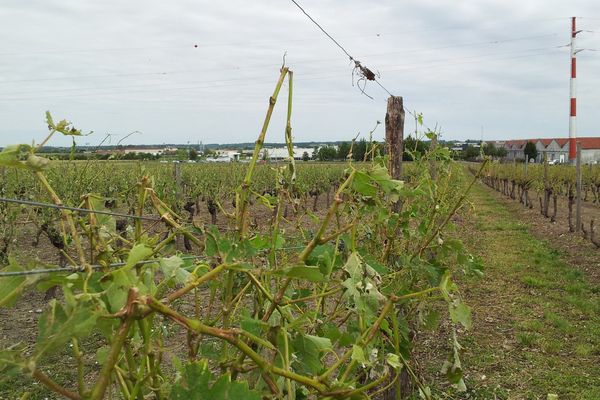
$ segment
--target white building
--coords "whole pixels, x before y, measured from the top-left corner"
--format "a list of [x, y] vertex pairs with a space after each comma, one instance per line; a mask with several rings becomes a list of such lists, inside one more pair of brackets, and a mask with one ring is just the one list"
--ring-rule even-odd
[[215, 154], [216, 154], [216, 157], [210, 157], [210, 156], [206, 158], [206, 161], [211, 162], [230, 162], [239, 161], [240, 157], [240, 152], [233, 150], [217, 150]]
[[[287, 147], [280, 148], [266, 148], [262, 150], [267, 153], [267, 158], [272, 161], [275, 161], [288, 159], [289, 155]], [[295, 160], [301, 160], [305, 152], [307, 153], [309, 158], [311, 159], [313, 155], [314, 149], [312, 148], [305, 148], [293, 147], [294, 157]]]

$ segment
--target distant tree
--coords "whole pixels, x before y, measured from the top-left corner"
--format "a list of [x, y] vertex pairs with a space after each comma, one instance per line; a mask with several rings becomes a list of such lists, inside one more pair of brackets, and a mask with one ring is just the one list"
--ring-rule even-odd
[[176, 154], [176, 159], [181, 161], [185, 160], [189, 158], [188, 150], [186, 149], [177, 149]]
[[480, 149], [475, 147], [472, 145], [468, 145], [466, 149], [462, 151], [462, 158], [466, 160], [471, 161], [475, 160], [480, 154]]
[[308, 152], [306, 151], [304, 151], [302, 156], [302, 160], [304, 161], [308, 161], [310, 160], [310, 156]]
[[326, 145], [319, 148], [318, 153], [317, 159], [320, 161], [331, 161], [336, 159], [337, 155], [337, 151], [335, 147], [333, 146]]
[[484, 154], [492, 157], [497, 156], [497, 149], [494, 144], [495, 143], [485, 143], [483, 147]]
[[363, 161], [365, 155], [367, 151], [367, 142], [364, 138], [359, 141], [354, 143], [354, 145], [352, 151], [353, 159], [356, 161]]
[[351, 147], [349, 142], [342, 142], [339, 146], [337, 152], [337, 158], [341, 160], [345, 160], [347, 158], [350, 151], [350, 147]]
[[502, 147], [498, 147], [500, 148], [497, 148], [496, 156], [500, 158], [502, 158], [506, 157], [508, 153], [507, 152], [506, 148]]
[[208, 157], [214, 158], [216, 157], [216, 153], [213, 149], [207, 148], [205, 148], [203, 154], [203, 156], [206, 158], [210, 158]]
[[421, 140], [417, 140], [410, 135], [404, 139], [403, 144], [403, 161], [413, 161], [413, 155], [421, 155], [425, 153], [429, 148], [429, 144]]
[[538, 155], [538, 152], [535, 143], [534, 143], [530, 141], [528, 142], [527, 142], [524, 149], [524, 153], [526, 157], [526, 161], [528, 161], [532, 159], [536, 159]]
[[192, 160], [196, 160], [198, 157], [198, 153], [196, 149], [192, 148], [189, 152], [189, 159]]

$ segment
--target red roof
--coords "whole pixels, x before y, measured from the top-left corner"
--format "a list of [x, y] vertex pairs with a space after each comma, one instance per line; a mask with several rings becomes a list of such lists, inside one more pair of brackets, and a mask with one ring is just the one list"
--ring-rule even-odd
[[[515, 147], [520, 148], [524, 146], [527, 142], [531, 142], [535, 143], [539, 141], [546, 147], [554, 140], [560, 147], [564, 147], [570, 140], [567, 138], [546, 138], [542, 139], [532, 139], [510, 140], [505, 140], [505, 147]], [[581, 143], [582, 149], [596, 149], [600, 150], [600, 137], [580, 137], [575, 140]]]
[[584, 149], [600, 149], [600, 137], [584, 137], [580, 138], [575, 139], [581, 143], [581, 148]]
[[564, 138], [557, 138], [559, 139], [554, 139], [560, 147], [563, 147], [567, 142], [568, 144], [568, 139]]

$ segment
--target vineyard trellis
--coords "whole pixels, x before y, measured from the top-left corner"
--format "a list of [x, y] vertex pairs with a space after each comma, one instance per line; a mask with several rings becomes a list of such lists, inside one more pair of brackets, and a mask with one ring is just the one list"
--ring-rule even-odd
[[[572, 232], [581, 231], [596, 247], [600, 247], [600, 238], [595, 237], [595, 220], [593, 215], [588, 219], [587, 226], [583, 221], [577, 226], [575, 208], [578, 202], [588, 204], [593, 210], [596, 206], [600, 211], [600, 165], [590, 164], [581, 168], [582, 179], [581, 198], [577, 200], [577, 180], [575, 167], [567, 165], [550, 165], [546, 162], [541, 164], [531, 164], [526, 166], [519, 164], [502, 164], [498, 163], [490, 164], [482, 178], [486, 184], [497, 191], [529, 208], [539, 205], [540, 214], [554, 223], [557, 222], [558, 204], [559, 198], [566, 198], [568, 210], [567, 219], [568, 229]], [[530, 197], [530, 191], [537, 193], [537, 202]]]
[[[449, 320], [451, 350], [441, 370], [451, 383], [464, 390], [457, 326], [471, 327], [471, 314], [452, 278], [457, 273], [481, 273], [481, 263], [467, 252], [460, 241], [444, 233], [453, 215], [465, 205], [462, 168], [454, 164], [448, 150], [439, 146], [422, 156], [416, 154], [402, 181], [389, 176], [386, 158], [373, 154], [369, 162], [330, 168], [300, 167], [293, 162], [291, 121], [292, 101], [292, 71], [283, 66], [249, 165], [220, 169], [218, 175], [204, 181], [195, 166], [181, 166], [182, 189], [173, 187], [173, 175], [158, 164], [136, 164], [137, 174], [129, 168], [79, 168], [73, 163], [54, 163], [36, 154], [39, 147], [25, 145], [9, 146], [0, 153], [2, 191], [33, 203], [28, 206], [0, 203], [3, 215], [11, 226], [23, 218], [38, 225], [58, 251], [72, 273], [27, 274], [28, 269], [8, 254], [8, 266], [0, 271], [11, 273], [0, 277], [0, 306], [11, 306], [26, 290], [59, 287], [62, 295], [49, 301], [40, 317], [36, 342], [31, 353], [23, 353], [24, 343], [17, 343], [0, 350], [0, 380], [29, 376], [51, 391], [71, 399], [103, 399], [106, 395], [138, 400], [149, 395], [159, 398], [259, 399], [264, 398], [370, 398], [407, 396], [398, 378], [403, 373], [411, 379], [420, 397], [432, 398], [432, 388], [421, 379], [413, 353], [415, 331], [436, 328], [443, 317]], [[273, 109], [286, 77], [289, 90], [285, 139], [291, 154], [287, 164], [261, 167], [258, 162]], [[72, 384], [61, 385], [42, 367], [47, 356], [58, 353], [72, 354], [76, 363]], [[205, 199], [209, 213], [226, 220], [198, 223], [194, 216], [201, 198]], [[333, 191], [322, 213], [315, 212], [303, 199]], [[55, 124], [48, 114], [50, 134], [78, 135], [66, 120]], [[73, 204], [78, 210], [61, 207], [56, 210], [33, 204], [49, 198], [55, 205]], [[123, 221], [110, 214], [117, 206], [136, 217]], [[85, 342], [93, 336], [103, 344], [90, 355]], [[187, 351], [175, 355], [172, 340], [183, 340]], [[187, 241], [183, 252], [174, 243], [180, 235]], [[161, 216], [159, 221], [143, 221], [148, 212]], [[253, 221], [253, 213], [268, 219], [263, 226]], [[235, 196], [225, 196], [233, 184]]]

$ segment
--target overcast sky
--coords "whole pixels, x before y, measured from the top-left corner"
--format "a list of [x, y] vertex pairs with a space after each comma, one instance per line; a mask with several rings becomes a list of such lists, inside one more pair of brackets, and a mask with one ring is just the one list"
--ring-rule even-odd
[[[223, 143], [256, 140], [284, 55], [287, 50], [287, 64], [295, 73], [292, 129], [296, 141], [347, 140], [358, 134], [367, 135], [378, 120], [384, 121], [387, 93], [371, 82], [365, 90], [374, 100], [362, 95], [352, 81], [352, 69], [346, 56], [288, 0], [177, 0], [171, 1], [6, 0], [0, 3], [0, 144], [39, 142], [45, 135], [44, 111], [50, 110], [56, 119], [72, 120], [77, 128], [94, 133], [77, 143], [96, 145], [109, 133], [113, 145], [131, 131], [141, 131], [125, 139], [122, 143]], [[600, 49], [600, 1], [430, 0], [299, 0], [300, 4], [358, 60], [381, 75], [381, 83], [394, 94], [404, 96], [405, 108], [423, 113], [427, 127], [441, 126], [443, 139], [480, 139], [497, 139], [568, 136], [569, 62], [569, 43], [571, 15], [579, 16], [579, 48]], [[583, 51], [578, 54], [578, 131], [580, 136], [600, 136], [600, 51]], [[266, 141], [283, 141], [286, 91], [282, 91]], [[405, 135], [415, 127], [407, 114]], [[50, 144], [65, 145], [71, 141], [60, 138]], [[374, 135], [382, 139], [385, 130], [381, 125]]]

